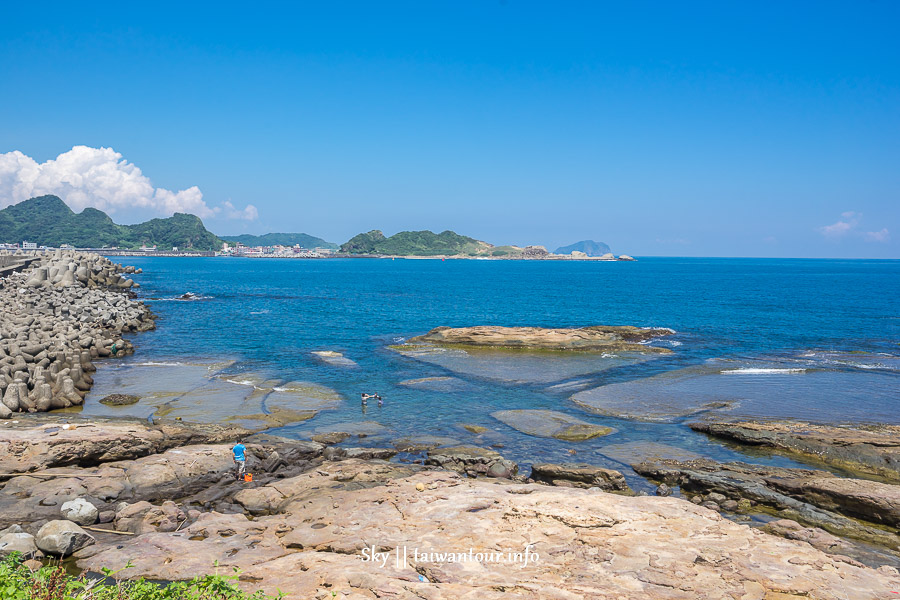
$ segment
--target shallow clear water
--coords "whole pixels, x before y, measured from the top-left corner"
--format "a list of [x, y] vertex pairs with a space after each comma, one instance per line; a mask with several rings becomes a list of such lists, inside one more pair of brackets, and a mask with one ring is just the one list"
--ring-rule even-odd
[[[482, 445], [501, 443], [504, 456], [525, 463], [548, 460], [609, 463], [600, 450], [606, 445], [652, 440], [722, 459], [748, 458], [690, 431], [684, 423], [695, 417], [675, 417], [663, 422], [645, 421], [664, 403], [692, 404], [726, 395], [738, 400], [726, 413], [803, 418], [821, 421], [900, 421], [900, 305], [900, 261], [875, 261], [647, 258], [634, 263], [602, 262], [474, 261], [345, 259], [301, 260], [135, 258], [126, 262], [143, 268], [141, 295], [159, 317], [157, 330], [134, 336], [137, 354], [125, 360], [101, 362], [85, 413], [150, 414], [155, 402], [143, 401], [134, 407], [110, 408], [96, 403], [101, 396], [129, 384], [148, 392], [155, 379], [171, 388], [173, 382], [135, 366], [145, 362], [204, 363], [232, 361], [223, 372], [276, 386], [281, 382], [309, 382], [337, 390], [343, 401], [318, 413], [314, 419], [275, 430], [281, 435], [302, 436], [340, 424], [375, 420], [389, 431], [361, 442], [375, 444], [402, 437], [431, 434]], [[576, 355], [569, 357], [483, 352], [469, 355], [418, 356], [401, 354], [388, 347], [440, 325], [461, 326], [479, 324], [564, 327], [606, 324], [671, 327], [677, 334], [655, 343], [672, 348], [673, 354], [638, 361], [626, 356]], [[491, 418], [491, 411], [522, 408], [551, 409], [617, 429], [611, 436], [576, 443], [526, 436]], [[587, 411], [570, 399], [575, 393], [605, 395], [629, 404], [628, 420]], [[197, 391], [212, 420], [219, 419], [231, 388], [213, 394]], [[399, 385], [410, 378], [454, 376], [454, 385]], [[385, 399], [385, 406], [360, 407], [359, 393], [377, 390]], [[356, 364], [323, 360], [315, 351], [338, 351]], [[484, 425], [490, 431], [478, 437], [459, 427], [461, 423]], [[187, 291], [208, 297], [194, 302], [173, 300]], [[722, 370], [765, 369], [729, 375]], [[772, 369], [806, 369], [792, 373], [764, 371]], [[789, 464], [785, 459], [754, 457]]]

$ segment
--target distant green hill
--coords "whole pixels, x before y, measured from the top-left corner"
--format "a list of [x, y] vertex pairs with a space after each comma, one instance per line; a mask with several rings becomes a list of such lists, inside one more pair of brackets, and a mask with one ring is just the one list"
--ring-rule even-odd
[[589, 256], [598, 257], [611, 252], [610, 248], [607, 244], [600, 242], [596, 242], [592, 240], [585, 240], [566, 246], [558, 248], [555, 253], [558, 254], [570, 254], [574, 251], [578, 251], [583, 252]]
[[299, 245], [304, 248], [318, 248], [339, 249], [338, 244], [328, 242], [320, 238], [303, 233], [269, 233], [262, 235], [255, 235], [245, 234], [234, 236], [220, 236], [221, 239], [230, 243], [240, 243], [246, 246], [254, 247], [259, 246], [273, 246], [277, 245], [286, 246], [290, 246]]
[[380, 230], [374, 230], [367, 233], [361, 233], [341, 246], [341, 252], [353, 254], [374, 254], [404, 256], [467, 255], [488, 255], [493, 247], [489, 244], [449, 231], [436, 234], [430, 231], [405, 231], [386, 238]]
[[76, 215], [58, 196], [48, 195], [30, 199], [0, 210], [0, 243], [19, 243], [25, 240], [52, 247], [68, 244], [77, 247], [88, 247], [97, 248], [115, 246], [122, 248], [138, 248], [143, 245], [155, 246], [166, 251], [174, 246], [180, 249], [215, 250], [221, 248], [221, 240], [205, 228], [201, 220], [193, 215], [178, 213], [169, 218], [157, 219], [134, 225], [117, 225], [102, 211], [89, 207]]

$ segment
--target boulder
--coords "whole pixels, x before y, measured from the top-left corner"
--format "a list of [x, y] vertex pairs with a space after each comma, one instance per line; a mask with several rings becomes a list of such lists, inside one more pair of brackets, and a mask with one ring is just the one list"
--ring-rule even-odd
[[95, 524], [98, 520], [99, 512], [95, 506], [83, 498], [76, 498], [76, 499], [63, 503], [60, 510], [63, 517], [80, 525], [86, 526]]
[[18, 552], [26, 559], [30, 559], [40, 555], [40, 552], [35, 543], [35, 538], [31, 534], [21, 532], [17, 533], [8, 533], [0, 536], [0, 556], [5, 556], [14, 552]]
[[425, 461], [425, 465], [434, 465], [473, 477], [485, 476], [511, 478], [518, 473], [518, 465], [512, 461], [507, 460], [495, 451], [477, 447], [465, 446], [457, 446], [430, 450]]
[[101, 399], [99, 403], [112, 406], [120, 406], [136, 404], [141, 399], [138, 396], [126, 394], [110, 394]]
[[540, 463], [532, 465], [531, 478], [539, 482], [551, 484], [584, 488], [598, 488], [605, 491], [615, 491], [630, 492], [631, 490], [627, 484], [623, 475], [619, 471], [586, 464], [574, 464], [570, 463], [562, 464]]
[[327, 432], [325, 433], [315, 434], [311, 436], [312, 440], [318, 443], [329, 445], [341, 443], [352, 435], [347, 432]]
[[66, 557], [83, 548], [94, 543], [96, 539], [86, 532], [78, 525], [68, 520], [53, 520], [42, 526], [35, 537], [36, 546], [44, 552], [58, 556]]

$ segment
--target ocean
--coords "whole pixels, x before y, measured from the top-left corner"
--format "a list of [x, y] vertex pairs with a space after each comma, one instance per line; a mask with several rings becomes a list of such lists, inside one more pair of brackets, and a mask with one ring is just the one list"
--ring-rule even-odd
[[[795, 467], [791, 459], [740, 450], [691, 431], [686, 424], [704, 418], [789, 418], [831, 423], [900, 421], [900, 261], [650, 258], [635, 262], [345, 259], [129, 258], [123, 262], [143, 268], [139, 295], [159, 317], [157, 330], [132, 336], [137, 354], [123, 360], [101, 361], [83, 410], [84, 414], [148, 416], [154, 414], [213, 421], [241, 416], [260, 419], [276, 407], [304, 411], [309, 420], [274, 427], [270, 433], [299, 438], [334, 430], [368, 434], [347, 440], [346, 445], [384, 446], [402, 438], [412, 442], [487, 446], [524, 465], [536, 462], [581, 462], [621, 469], [629, 453], [644, 444], [662, 444], [719, 460], [746, 460]], [[674, 333], [651, 343], [673, 350], [662, 356], [512, 352], [412, 351], [402, 343], [437, 326], [505, 325], [513, 326], [580, 327], [599, 324], [670, 328]], [[496, 410], [547, 409], [616, 430], [610, 435], [577, 443], [527, 434], [492, 417]], [[98, 400], [112, 392], [132, 392], [144, 398], [132, 407], [107, 407]], [[360, 392], [378, 392], [385, 404], [360, 405]], [[461, 426], [465, 424], [487, 428], [477, 435]], [[186, 291], [199, 296], [195, 301], [178, 300]], [[632, 474], [631, 485], [646, 485]]]

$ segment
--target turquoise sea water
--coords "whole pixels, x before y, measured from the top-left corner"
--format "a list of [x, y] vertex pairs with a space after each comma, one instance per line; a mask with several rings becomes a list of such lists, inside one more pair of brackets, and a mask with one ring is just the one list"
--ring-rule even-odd
[[[603, 448], [649, 440], [724, 459], [748, 457], [686, 428], [709, 403], [725, 403], [716, 415], [789, 417], [827, 422], [900, 422], [900, 261], [645, 258], [635, 262], [579, 262], [346, 259], [310, 260], [139, 258], [124, 261], [143, 268], [140, 295], [159, 316], [158, 330], [134, 336], [137, 353], [124, 361], [102, 363], [84, 412], [110, 413], [96, 400], [131, 377], [143, 377], [139, 366], [157, 362], [158, 374], [190, 362], [232, 361], [224, 370], [233, 379], [311, 382], [335, 390], [341, 398], [309, 421], [277, 429], [276, 433], [298, 437], [352, 423], [375, 421], [386, 428], [385, 434], [351, 442], [378, 446], [400, 437], [431, 435], [479, 445], [502, 444], [502, 454], [517, 461], [578, 461], [617, 466]], [[463, 326], [480, 324], [573, 327], [601, 324], [626, 324], [672, 328], [675, 334], [654, 344], [672, 348], [673, 354], [648, 360], [625, 356], [447, 352], [415, 357], [401, 355], [388, 347], [440, 325]], [[547, 408], [617, 429], [611, 436], [577, 443], [524, 435], [489, 416], [495, 410]], [[359, 393], [375, 390], [386, 399], [383, 406], [360, 406]], [[337, 351], [354, 362], [324, 362], [315, 351]], [[459, 427], [461, 423], [483, 425], [490, 430], [479, 438]], [[453, 378], [409, 386], [399, 382], [426, 377]], [[187, 291], [205, 297], [191, 302], [173, 300]], [[154, 409], [141, 404], [124, 410], [147, 415]], [[203, 396], [213, 415], [216, 394]], [[788, 464], [786, 459], [751, 457]]]

